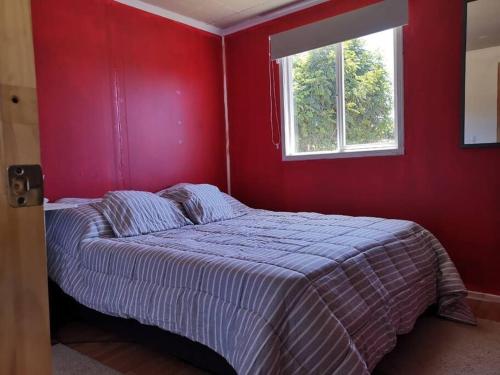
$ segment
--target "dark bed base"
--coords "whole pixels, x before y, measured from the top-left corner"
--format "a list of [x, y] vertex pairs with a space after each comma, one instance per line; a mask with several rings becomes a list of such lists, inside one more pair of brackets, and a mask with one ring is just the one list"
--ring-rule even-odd
[[222, 356], [206, 346], [192, 341], [179, 335], [151, 326], [143, 325], [135, 320], [109, 316], [83, 306], [67, 295], [53, 282], [49, 280], [49, 292], [51, 327], [51, 334], [53, 338], [57, 338], [58, 328], [65, 322], [77, 319], [91, 323], [96, 326], [111, 329], [115, 332], [126, 332], [127, 338], [131, 338], [135, 341], [149, 345], [153, 344], [168, 353], [206, 371], [216, 374], [225, 375], [237, 375], [235, 371]]

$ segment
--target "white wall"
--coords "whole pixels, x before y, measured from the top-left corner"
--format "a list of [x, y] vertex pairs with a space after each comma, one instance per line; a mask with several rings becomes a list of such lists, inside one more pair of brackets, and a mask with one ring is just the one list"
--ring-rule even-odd
[[468, 51], [466, 58], [466, 80], [465, 109], [465, 143], [491, 143], [497, 141], [497, 107], [498, 85], [498, 65], [500, 62], [500, 46], [476, 50]]

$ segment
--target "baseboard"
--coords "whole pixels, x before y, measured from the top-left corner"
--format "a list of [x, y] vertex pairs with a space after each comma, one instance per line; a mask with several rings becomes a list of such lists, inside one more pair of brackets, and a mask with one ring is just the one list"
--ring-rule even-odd
[[500, 303], [500, 296], [498, 295], [491, 294], [478, 292], [472, 291], [468, 291], [468, 298], [472, 300], [476, 300], [485, 302], [494, 303]]

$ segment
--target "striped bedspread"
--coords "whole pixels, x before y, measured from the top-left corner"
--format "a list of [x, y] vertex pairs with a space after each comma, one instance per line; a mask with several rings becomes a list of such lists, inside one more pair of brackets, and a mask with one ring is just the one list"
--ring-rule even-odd
[[192, 225], [177, 229], [129, 238], [114, 238], [108, 223], [90, 204], [73, 209], [49, 212], [47, 219], [47, 234], [50, 277], [68, 294], [84, 305], [106, 314], [135, 319], [144, 324], [157, 326], [206, 345], [225, 357], [239, 374], [368, 374], [382, 357], [395, 346], [397, 335], [410, 331], [419, 315], [430, 305], [437, 302], [440, 315], [473, 324], [475, 320], [464, 302], [465, 288], [455, 268], [444, 249], [432, 234], [413, 222], [375, 218], [298, 213], [273, 212], [246, 208], [241, 217], [204, 225]]

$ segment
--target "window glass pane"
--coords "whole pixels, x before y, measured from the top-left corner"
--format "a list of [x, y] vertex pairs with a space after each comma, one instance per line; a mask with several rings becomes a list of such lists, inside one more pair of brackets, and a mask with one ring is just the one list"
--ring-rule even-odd
[[343, 43], [344, 86], [345, 124], [345, 137], [347, 146], [373, 144], [377, 144], [390, 146], [396, 144], [395, 133], [394, 85], [394, 30], [387, 30]]
[[295, 147], [295, 153], [326, 151], [335, 151], [337, 147], [337, 112], [336, 93], [337, 89], [336, 70], [336, 46], [332, 45], [292, 56], [290, 58], [292, 70], [294, 117]]

